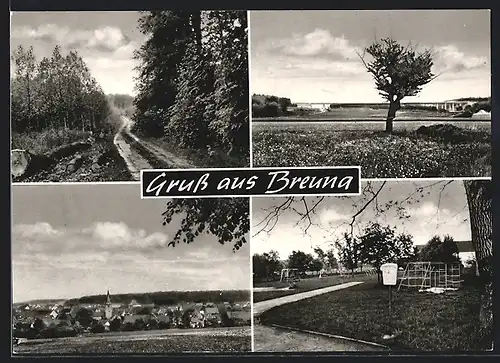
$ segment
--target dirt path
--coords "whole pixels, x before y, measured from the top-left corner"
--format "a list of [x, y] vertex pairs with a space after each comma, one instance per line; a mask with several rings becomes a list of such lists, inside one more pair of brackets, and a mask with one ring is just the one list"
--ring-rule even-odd
[[254, 351], [259, 352], [308, 352], [312, 351], [319, 352], [344, 351], [380, 351], [381, 349], [364, 344], [360, 344], [345, 340], [326, 337], [284, 329], [265, 326], [257, 324], [254, 327]]
[[260, 315], [261, 313], [274, 307], [288, 303], [297, 301], [315, 296], [343, 289], [357, 285], [364, 282], [348, 282], [341, 284], [323, 288], [281, 297], [273, 299], [257, 302], [253, 304], [253, 315], [256, 316]]
[[114, 142], [120, 154], [125, 161], [130, 172], [136, 181], [140, 179], [140, 169], [164, 168], [169, 169], [180, 169], [193, 168], [194, 166], [187, 161], [175, 155], [139, 138], [130, 131], [132, 125], [132, 121], [122, 115], [123, 124], [115, 136]]

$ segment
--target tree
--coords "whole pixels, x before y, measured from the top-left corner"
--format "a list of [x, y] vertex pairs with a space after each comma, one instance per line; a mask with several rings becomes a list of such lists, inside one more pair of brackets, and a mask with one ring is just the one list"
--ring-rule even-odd
[[460, 260], [458, 256], [458, 247], [456, 243], [452, 237], [447, 235], [443, 240], [438, 236], [433, 236], [422, 249], [419, 256], [421, 261], [437, 262], [441, 262], [449, 264], [452, 263], [459, 262]]
[[173, 199], [168, 202], [166, 210], [163, 214], [163, 225], [170, 224], [175, 216], [182, 216], [181, 226], [169, 243], [169, 246], [174, 246], [180, 242], [189, 243], [193, 242], [195, 238], [204, 233], [208, 233], [216, 236], [220, 244], [232, 243], [234, 251], [240, 249], [247, 240], [246, 234], [249, 232], [249, 205], [248, 198], [197, 198], [195, 199]]
[[397, 235], [393, 229], [389, 226], [382, 226], [376, 222], [372, 222], [364, 229], [364, 233], [359, 238], [360, 242], [359, 246], [361, 262], [368, 264], [374, 267], [377, 271], [378, 282], [381, 283], [382, 279], [382, 275], [381, 268], [382, 264], [391, 262], [392, 263], [396, 262], [401, 258], [407, 258], [412, 252], [413, 242], [411, 236], [403, 234]]
[[305, 253], [302, 251], [292, 251], [288, 258], [288, 268], [296, 268], [300, 274], [304, 274], [306, 271], [310, 270], [312, 264], [314, 260], [313, 256], [310, 254]]
[[338, 251], [339, 261], [346, 269], [350, 270], [353, 275], [356, 268], [357, 268], [360, 261], [360, 241], [349, 233], [344, 233], [343, 238], [339, 239], [334, 243]]
[[110, 327], [109, 325], [110, 331], [119, 331], [121, 327], [121, 320], [119, 319], [112, 319], [110, 322]]
[[[422, 87], [437, 77], [431, 71], [433, 65], [432, 54], [430, 50], [426, 49], [422, 52], [417, 52], [411, 44], [404, 46], [394, 40], [389, 38], [385, 38], [377, 41], [364, 49], [364, 53], [360, 57], [367, 71], [372, 74], [377, 89], [380, 95], [389, 102], [389, 109], [386, 122], [386, 132], [392, 133], [393, 129], [393, 121], [397, 112], [401, 106], [400, 102], [405, 97], [415, 96], [421, 91]], [[364, 57], [367, 52], [374, 60], [367, 62]]]
[[312, 271], [318, 272], [322, 270], [323, 268], [323, 264], [322, 260], [314, 258], [313, 259], [309, 265], [309, 270]]
[[92, 312], [90, 310], [83, 308], [82, 308], [77, 311], [75, 318], [75, 320], [79, 322], [82, 327], [90, 327], [93, 322]]
[[472, 242], [475, 251], [477, 267], [479, 271], [479, 277], [481, 281], [482, 289], [480, 320], [482, 328], [486, 331], [492, 333], [493, 319], [493, 273], [492, 230], [493, 223], [492, 208], [493, 185], [491, 180], [465, 180], [464, 183], [470, 215]]
[[319, 259], [322, 263], [323, 268], [326, 269], [337, 269], [338, 267], [338, 263], [337, 259], [335, 255], [334, 249], [330, 249], [325, 252], [324, 250], [319, 247], [314, 247], [314, 251], [318, 256]]
[[254, 254], [252, 259], [253, 261], [252, 265], [254, 277], [256, 279], [271, 279], [275, 277], [280, 272], [283, 267], [281, 261], [280, 261], [278, 252], [274, 251], [270, 251], [262, 254]]

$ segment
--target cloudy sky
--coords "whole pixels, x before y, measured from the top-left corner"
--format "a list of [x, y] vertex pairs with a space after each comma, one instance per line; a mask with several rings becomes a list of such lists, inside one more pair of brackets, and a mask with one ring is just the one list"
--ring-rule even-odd
[[134, 95], [134, 81], [135, 73], [133, 69], [136, 64], [133, 58], [133, 51], [143, 43], [144, 37], [137, 29], [137, 21], [141, 15], [137, 12], [21, 12], [11, 14], [11, 49], [15, 49], [19, 45], [26, 47], [33, 46], [38, 60], [45, 56], [49, 57], [57, 44], [61, 47], [63, 54], [67, 54], [71, 50], [76, 50], [80, 54], [103, 89], [105, 93], [118, 93]]
[[92, 294], [102, 294], [109, 290], [113, 293], [147, 292], [173, 290], [209, 290], [248, 289], [250, 284], [249, 247], [245, 246], [234, 254], [231, 245], [220, 245], [213, 236], [202, 236], [192, 244], [183, 244], [167, 248], [167, 244], [177, 230], [178, 223], [162, 226], [161, 213], [165, 210], [166, 200], [140, 200], [139, 185], [96, 185], [73, 185], [41, 186], [27, 185], [13, 187], [13, 234], [12, 241], [14, 302], [45, 298], [69, 298]]
[[251, 92], [291, 98], [293, 102], [382, 102], [369, 75], [356, 54], [376, 39], [391, 37], [404, 44], [413, 43], [418, 49], [431, 48], [435, 54], [434, 73], [441, 75], [425, 87], [418, 97], [404, 99], [411, 102], [441, 101], [462, 97], [489, 97], [491, 92], [490, 31], [490, 12], [486, 10], [466, 10], [330, 11], [252, 11], [250, 15], [251, 37]]
[[[395, 208], [388, 209], [387, 213], [376, 213], [376, 203], [371, 204], [358, 218], [358, 223], [354, 231], [356, 233], [370, 222], [375, 221], [395, 228], [398, 233], [404, 232], [412, 235], [415, 244], [425, 244], [434, 235], [444, 236], [448, 234], [458, 241], [470, 240], [470, 226], [468, 220], [468, 211], [464, 187], [461, 181], [454, 181], [448, 185], [446, 181], [434, 181], [418, 182], [407, 181], [403, 182], [387, 182], [377, 199], [379, 208], [384, 208], [389, 201], [409, 199], [403, 205], [410, 219], [400, 219]], [[260, 223], [268, 213], [270, 207], [281, 204], [284, 200], [280, 198], [253, 198], [252, 207], [252, 234], [251, 253], [261, 253], [276, 249], [282, 259], [286, 259], [292, 251], [299, 250], [313, 254], [313, 247], [318, 246], [328, 250], [330, 244], [348, 230], [347, 224], [364, 203], [365, 197], [353, 196], [355, 197], [327, 197], [318, 207], [316, 214], [313, 218], [314, 225], [304, 235], [304, 224], [297, 225], [300, 216], [290, 209], [281, 216], [278, 223], [270, 233], [262, 232], [254, 236], [265, 225]], [[300, 212], [305, 209], [299, 201], [291, 206]], [[373, 191], [379, 189], [381, 182], [372, 182]], [[424, 188], [422, 193], [414, 193], [420, 187]], [[313, 199], [309, 198], [309, 205], [314, 205]], [[365, 194], [368, 198], [372, 194]]]

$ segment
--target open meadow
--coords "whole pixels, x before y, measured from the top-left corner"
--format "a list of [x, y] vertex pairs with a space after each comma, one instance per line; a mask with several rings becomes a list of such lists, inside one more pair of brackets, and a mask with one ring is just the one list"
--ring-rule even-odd
[[302, 121], [289, 119], [278, 121], [254, 121], [252, 125], [253, 163], [255, 167], [299, 167], [360, 165], [362, 176], [366, 178], [407, 178], [430, 177], [491, 177], [491, 121], [466, 121], [453, 119], [427, 120], [394, 120], [394, 134], [384, 134], [385, 120], [358, 120]]
[[194, 330], [188, 329], [175, 329], [95, 334], [88, 336], [48, 339], [39, 339], [26, 342], [14, 347], [14, 354], [117, 354], [139, 354], [203, 352], [242, 352], [251, 350], [251, 327], [214, 328], [207, 328]]
[[260, 322], [265, 325], [275, 325], [348, 337], [378, 343], [389, 347], [393, 350], [434, 351], [451, 351], [458, 352], [488, 349], [484, 344], [486, 333], [480, 331], [478, 317], [480, 305], [480, 293], [474, 286], [464, 286], [461, 290], [438, 295], [430, 293], [420, 293], [415, 289], [404, 289], [393, 292], [393, 308], [391, 316], [388, 310], [388, 287], [377, 284], [376, 277], [372, 277], [371, 281], [349, 288], [282, 305], [263, 312], [260, 316]]

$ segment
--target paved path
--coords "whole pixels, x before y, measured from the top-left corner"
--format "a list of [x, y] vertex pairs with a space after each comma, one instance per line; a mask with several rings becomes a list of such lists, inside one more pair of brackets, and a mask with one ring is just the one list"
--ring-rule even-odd
[[259, 352], [321, 352], [344, 351], [381, 351], [383, 349], [368, 345], [341, 339], [337, 339], [289, 330], [265, 326], [257, 324], [254, 327], [254, 351]]
[[258, 316], [263, 312], [277, 306], [292, 302], [298, 301], [304, 299], [331, 292], [343, 289], [364, 283], [362, 282], [349, 282], [341, 284], [309, 291], [281, 297], [277, 298], [254, 303], [253, 306], [253, 312], [254, 316]]

